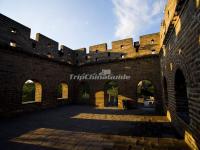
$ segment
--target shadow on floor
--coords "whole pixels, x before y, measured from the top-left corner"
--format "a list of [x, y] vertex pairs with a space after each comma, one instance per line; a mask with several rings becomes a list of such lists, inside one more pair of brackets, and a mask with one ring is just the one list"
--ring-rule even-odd
[[[97, 145], [102, 145], [104, 149], [117, 149], [121, 146], [128, 150], [128, 145], [135, 144], [130, 147], [138, 146], [143, 147], [149, 146], [147, 141], [155, 141], [149, 143], [157, 147], [163, 142], [157, 142], [163, 140], [165, 147], [172, 145], [186, 148], [187, 149], [185, 144], [171, 125], [166, 119], [165, 117], [156, 115], [154, 116], [152, 111], [142, 110], [99, 110], [92, 107], [84, 106], [66, 106], [30, 114], [15, 118], [0, 121], [0, 147], [6, 150], [14, 148], [14, 149], [52, 149], [69, 149], [70, 145], [69, 140], [71, 143], [71, 148], [79, 145], [79, 148], [85, 149], [97, 147]], [[32, 139], [33, 135], [37, 135], [35, 139]], [[123, 140], [128, 141], [123, 144]], [[33, 146], [30, 148], [29, 143]], [[41, 145], [39, 147], [34, 145]], [[22, 142], [21, 146], [18, 145]], [[59, 142], [58, 146], [55, 145]], [[38, 131], [40, 132], [38, 137]], [[83, 135], [87, 135], [87, 138]], [[65, 139], [59, 139], [63, 137]]]

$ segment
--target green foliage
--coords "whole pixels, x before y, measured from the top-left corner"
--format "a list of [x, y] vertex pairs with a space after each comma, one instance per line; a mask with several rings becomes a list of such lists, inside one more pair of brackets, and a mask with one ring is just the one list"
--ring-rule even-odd
[[35, 84], [33, 83], [25, 83], [23, 87], [22, 102], [34, 101], [35, 99]]
[[118, 86], [117, 82], [113, 81], [110, 81], [105, 84], [105, 88], [107, 92], [107, 94], [109, 94], [111, 96], [117, 97], [118, 95]]
[[137, 90], [137, 94], [139, 97], [148, 96], [154, 96], [155, 90], [155, 89], [152, 83], [150, 82], [152, 81], [144, 80], [143, 80], [141, 84], [139, 83]]
[[89, 99], [90, 97], [89, 91], [90, 93], [89, 85], [86, 83], [82, 83], [80, 86], [80, 96], [81, 100], [83, 100], [84, 101]]
[[112, 87], [107, 90], [107, 94], [109, 94], [111, 96], [117, 96], [118, 94], [118, 87]]
[[57, 93], [56, 91], [57, 95], [57, 98], [62, 98], [62, 84], [59, 84], [58, 88], [57, 86]]
[[112, 88], [113, 86], [114, 88], [119, 86], [118, 85], [116, 81], [110, 81], [105, 84], [105, 88], [106, 90]]
[[89, 99], [90, 96], [89, 93], [86, 92], [82, 93], [82, 97], [81, 95], [82, 99]]

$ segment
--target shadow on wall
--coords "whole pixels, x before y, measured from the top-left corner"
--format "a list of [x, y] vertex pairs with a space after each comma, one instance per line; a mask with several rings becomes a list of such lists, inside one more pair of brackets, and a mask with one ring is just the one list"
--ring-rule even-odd
[[[193, 149], [197, 149], [197, 143], [199, 146], [199, 131], [197, 131], [199, 118], [196, 112], [199, 110], [196, 99], [196, 98], [192, 96], [198, 94], [191, 91], [196, 91], [199, 87], [198, 82], [200, 78], [199, 77], [197, 72], [199, 71], [199, 52], [198, 54], [200, 42], [199, 33], [199, 11], [200, 7], [199, 4], [199, 0], [195, 0], [193, 1], [177, 1], [177, 6], [174, 8], [175, 12], [173, 13], [167, 8], [165, 13], [166, 17], [161, 28], [161, 32], [164, 28], [163, 37], [164, 40], [161, 54], [162, 76], [163, 80], [162, 84], [164, 89], [163, 93], [165, 101], [165, 106], [172, 117], [172, 122], [175, 123], [178, 130], [186, 139], [187, 144]], [[175, 0], [170, 3], [176, 2]], [[169, 26], [165, 24], [169, 23]], [[175, 93], [172, 92], [174, 89]]]

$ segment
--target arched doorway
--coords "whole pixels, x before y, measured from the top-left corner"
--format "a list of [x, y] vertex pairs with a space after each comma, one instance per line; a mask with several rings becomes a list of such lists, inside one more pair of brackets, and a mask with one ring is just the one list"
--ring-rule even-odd
[[90, 98], [90, 88], [88, 83], [86, 82], [81, 82], [79, 86], [79, 96], [78, 100], [79, 98], [79, 103], [82, 104], [87, 104], [91, 102], [89, 102]]
[[104, 91], [103, 90], [101, 91], [97, 91], [95, 94], [95, 103], [96, 107], [103, 108], [104, 106]]
[[68, 99], [68, 85], [67, 84], [62, 82], [62, 83], [59, 84], [57, 88], [57, 99], [66, 99], [64, 100]]
[[164, 97], [164, 101], [166, 106], [168, 106], [168, 94], [167, 81], [165, 77], [163, 79], [163, 83]]
[[141, 107], [155, 107], [155, 88], [151, 81], [147, 80], [143, 80], [139, 82], [137, 86], [137, 98], [138, 106]]
[[176, 111], [178, 116], [187, 123], [189, 123], [190, 119], [189, 118], [189, 109], [188, 105], [187, 90], [187, 86], [183, 72], [179, 69], [178, 69], [175, 74], [175, 90], [176, 106]]
[[119, 87], [116, 81], [108, 81], [107, 83], [106, 81], [104, 88], [105, 88], [105, 92], [104, 92], [105, 94], [104, 105], [108, 107], [116, 106], [117, 108], [118, 104], [118, 89]]
[[41, 102], [42, 100], [42, 85], [38, 82], [34, 80], [28, 80], [24, 83], [22, 91], [22, 104], [26, 104], [36, 102]]

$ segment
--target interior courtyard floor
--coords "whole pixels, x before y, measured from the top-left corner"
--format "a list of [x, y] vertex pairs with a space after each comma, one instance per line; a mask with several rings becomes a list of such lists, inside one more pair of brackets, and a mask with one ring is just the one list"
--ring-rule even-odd
[[46, 110], [23, 114], [17, 117], [6, 119], [1, 119], [0, 124], [0, 149], [5, 150], [52, 150], [56, 149], [65, 150], [105, 150], [118, 149], [123, 150], [148, 149], [181, 149], [179, 150], [189, 149], [184, 141], [177, 133], [165, 116], [160, 116], [155, 113], [153, 109], [139, 109], [129, 110], [107, 109], [98, 109], [88, 106], [64, 106]]

